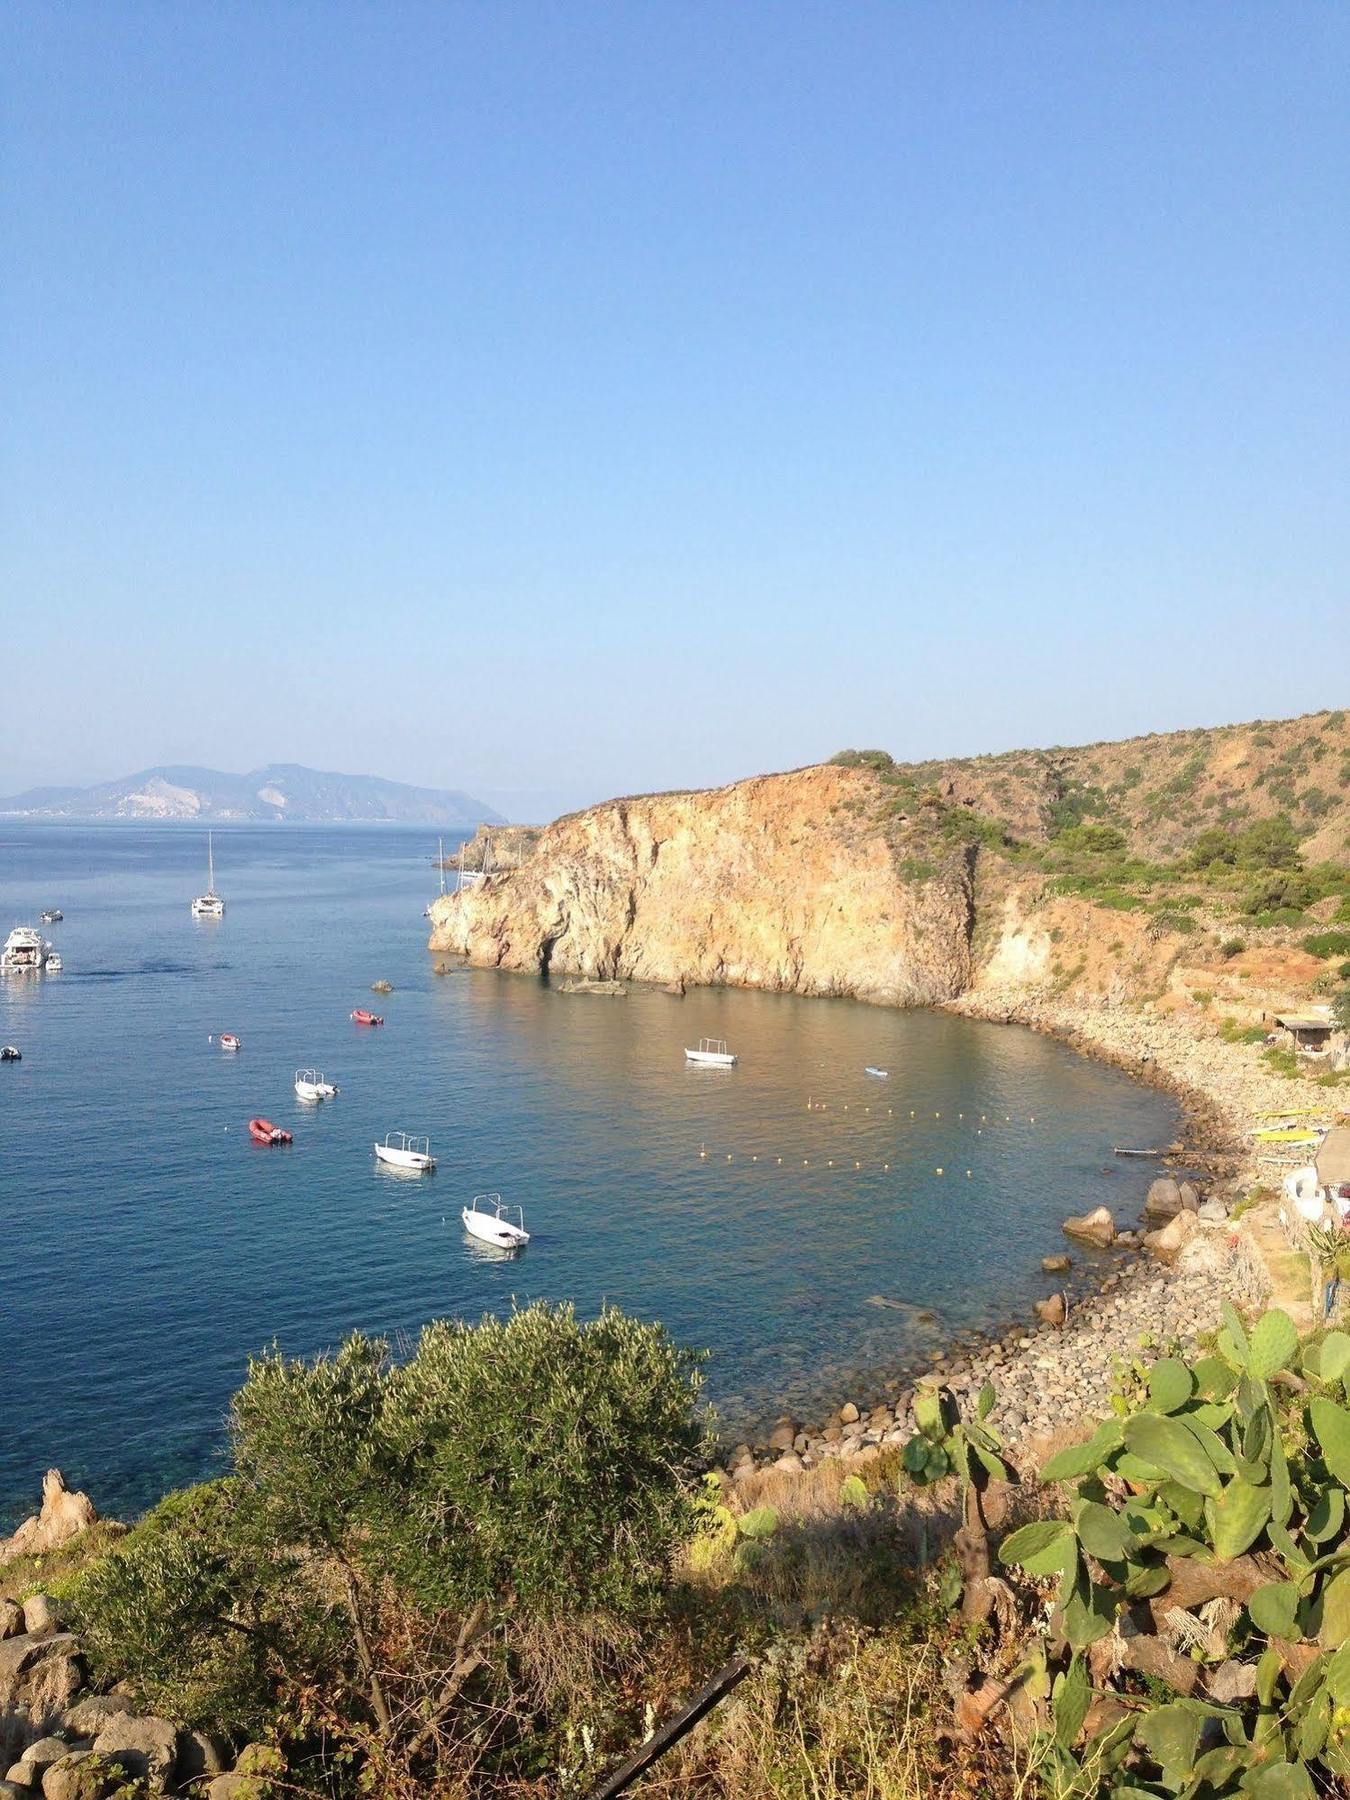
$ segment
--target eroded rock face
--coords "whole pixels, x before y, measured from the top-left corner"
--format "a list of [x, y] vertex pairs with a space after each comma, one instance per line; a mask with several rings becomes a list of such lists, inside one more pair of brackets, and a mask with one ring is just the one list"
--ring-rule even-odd
[[477, 965], [612, 980], [742, 986], [912, 1006], [940, 1002], [960, 993], [970, 980], [972, 901], [970, 863], [959, 854], [925, 880], [906, 879], [880, 825], [867, 822], [874, 792], [859, 771], [827, 765], [705, 792], [609, 802], [548, 826], [521, 867], [433, 902], [431, 950], [461, 954]]
[[96, 1521], [98, 1514], [86, 1494], [69, 1491], [59, 1469], [49, 1469], [44, 1477], [41, 1510], [23, 1523], [8, 1541], [0, 1544], [0, 1562], [21, 1555], [45, 1554], [66, 1543]]

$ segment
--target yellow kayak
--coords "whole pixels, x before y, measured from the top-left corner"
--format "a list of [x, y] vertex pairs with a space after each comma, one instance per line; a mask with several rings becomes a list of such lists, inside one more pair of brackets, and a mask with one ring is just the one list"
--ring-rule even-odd
[[1260, 1129], [1253, 1134], [1257, 1141], [1264, 1143], [1299, 1144], [1318, 1144], [1323, 1134], [1318, 1131], [1303, 1129], [1275, 1129]]

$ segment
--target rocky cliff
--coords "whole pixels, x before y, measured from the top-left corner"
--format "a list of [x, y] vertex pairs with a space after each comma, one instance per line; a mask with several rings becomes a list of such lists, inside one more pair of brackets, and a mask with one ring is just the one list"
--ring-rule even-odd
[[969, 981], [973, 896], [970, 854], [957, 844], [918, 881], [907, 879], [894, 836], [875, 814], [872, 771], [824, 765], [785, 775], [752, 779], [718, 790], [613, 801], [563, 819], [546, 829], [522, 866], [434, 904], [431, 949], [462, 954], [478, 965], [605, 978], [749, 986], [817, 995], [844, 995], [900, 1005], [934, 1003], [957, 995]]
[[606, 979], [738, 985], [906, 1005], [944, 1002], [970, 990], [1083, 992], [1115, 1004], [1163, 992], [1183, 949], [1218, 948], [1236, 928], [1251, 942], [1278, 944], [1337, 917], [1350, 816], [1348, 716], [1342, 712], [1062, 750], [903, 766], [881, 752], [844, 752], [831, 763], [712, 790], [616, 800], [561, 819], [520, 848], [521, 862], [433, 905], [430, 947], [484, 966]]

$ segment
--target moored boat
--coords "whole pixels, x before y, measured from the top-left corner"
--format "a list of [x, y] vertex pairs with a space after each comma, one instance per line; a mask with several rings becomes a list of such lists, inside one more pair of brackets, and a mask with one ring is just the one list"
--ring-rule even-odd
[[870, 1065], [864, 1067], [864, 1073], [869, 1076], [877, 1078], [889, 1078], [889, 1070]]
[[22, 1060], [22, 1052], [17, 1046], [11, 1045], [0, 1046], [0, 1061], [11, 1062]]
[[221, 1049], [228, 1052], [237, 1052], [242, 1048], [241, 1040], [237, 1035], [229, 1032], [220, 1033], [217, 1041]]
[[498, 1193], [475, 1195], [471, 1207], [462, 1208], [461, 1217], [467, 1231], [482, 1241], [504, 1250], [522, 1249], [529, 1241], [529, 1233], [524, 1229], [522, 1209], [518, 1206], [507, 1206]]
[[383, 1017], [363, 1008], [352, 1009], [350, 1016], [351, 1021], [361, 1026], [374, 1027], [383, 1026], [384, 1021]]
[[705, 1066], [730, 1067], [737, 1064], [738, 1059], [735, 1054], [728, 1052], [725, 1040], [703, 1037], [700, 1041], [697, 1049], [685, 1048], [686, 1061]]
[[303, 1069], [295, 1071], [294, 1090], [298, 1098], [307, 1101], [319, 1101], [334, 1097], [340, 1092], [338, 1086], [327, 1081], [323, 1073], [312, 1069]]
[[49, 950], [44, 968], [47, 973], [53, 973], [60, 972], [63, 966], [61, 957], [55, 952]]
[[253, 1118], [248, 1121], [249, 1133], [255, 1142], [268, 1145], [287, 1145], [293, 1142], [293, 1135], [288, 1131], [263, 1118]]
[[434, 1171], [436, 1164], [430, 1152], [429, 1138], [414, 1136], [404, 1132], [389, 1132], [382, 1143], [377, 1141], [373, 1147], [376, 1158], [390, 1167], [404, 1171], [423, 1173]]
[[224, 918], [225, 904], [222, 898], [214, 891], [213, 845], [212, 834], [208, 831], [208, 888], [205, 893], [194, 898], [191, 903], [191, 912], [195, 918]]
[[40, 916], [43, 923], [58, 923], [63, 921], [64, 914], [60, 908], [49, 908], [43, 910]]
[[34, 927], [19, 925], [11, 930], [0, 953], [0, 973], [28, 973], [41, 972], [49, 961], [51, 946]]

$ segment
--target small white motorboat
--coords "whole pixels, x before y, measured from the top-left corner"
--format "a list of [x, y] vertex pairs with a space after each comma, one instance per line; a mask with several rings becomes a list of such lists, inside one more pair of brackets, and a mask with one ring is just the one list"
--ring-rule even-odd
[[41, 919], [43, 923], [58, 923], [63, 921], [64, 915], [60, 908], [55, 907], [42, 910]]
[[295, 1070], [294, 1091], [300, 1100], [316, 1102], [335, 1097], [340, 1091], [337, 1085], [328, 1082], [322, 1072], [311, 1069]]
[[889, 1071], [872, 1065], [866, 1065], [863, 1072], [870, 1077], [879, 1078], [889, 1078]]
[[686, 1061], [705, 1066], [730, 1067], [737, 1065], [737, 1055], [728, 1052], [726, 1040], [703, 1037], [700, 1040], [698, 1049], [685, 1048]]
[[60, 972], [63, 966], [61, 957], [53, 951], [48, 954], [45, 967], [48, 973]]
[[0, 1061], [15, 1062], [23, 1059], [21, 1051], [17, 1046], [11, 1045], [0, 1046]]
[[435, 1159], [430, 1153], [429, 1138], [413, 1136], [403, 1132], [388, 1132], [384, 1141], [373, 1146], [376, 1158], [392, 1168], [419, 1173], [431, 1172], [436, 1168]]
[[461, 1215], [465, 1228], [470, 1234], [499, 1249], [512, 1250], [523, 1248], [530, 1240], [523, 1224], [523, 1214], [520, 1206], [506, 1206], [498, 1193], [475, 1195], [471, 1207], [463, 1207]]
[[231, 1052], [238, 1052], [241, 1048], [241, 1040], [236, 1034], [225, 1032], [220, 1034], [217, 1040], [222, 1051]]

